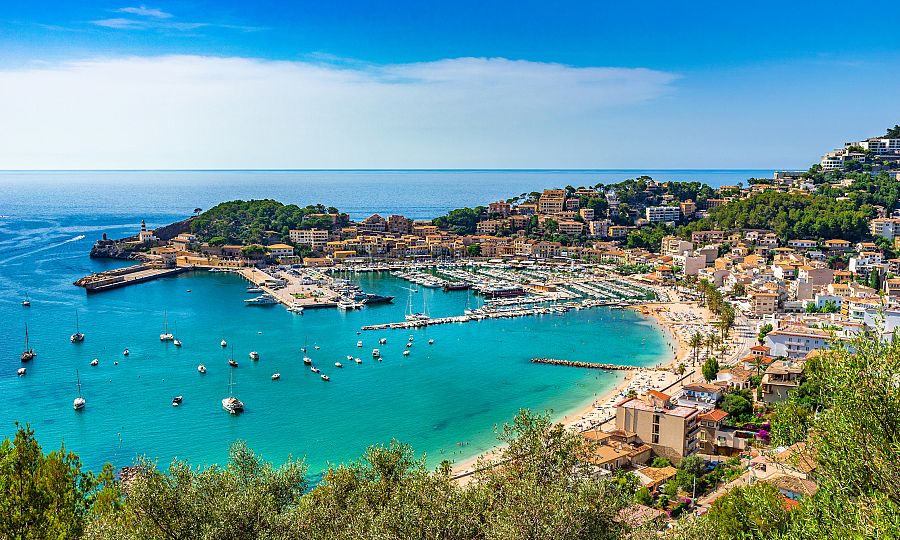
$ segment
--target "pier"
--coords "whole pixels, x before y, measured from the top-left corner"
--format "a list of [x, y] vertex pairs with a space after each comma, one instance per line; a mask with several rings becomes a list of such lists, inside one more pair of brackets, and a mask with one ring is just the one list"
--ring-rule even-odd
[[86, 276], [74, 282], [75, 285], [85, 288], [87, 292], [100, 292], [178, 274], [192, 269], [187, 267], [169, 268], [161, 267], [144, 263], [124, 268], [112, 270]]
[[592, 369], [597, 369], [615, 371], [627, 371], [648, 370], [652, 369], [666, 371], [659, 368], [653, 368], [625, 365], [619, 365], [603, 363], [595, 363], [579, 361], [572, 361], [560, 359], [544, 358], [535, 358], [531, 359], [532, 363], [572, 367]]

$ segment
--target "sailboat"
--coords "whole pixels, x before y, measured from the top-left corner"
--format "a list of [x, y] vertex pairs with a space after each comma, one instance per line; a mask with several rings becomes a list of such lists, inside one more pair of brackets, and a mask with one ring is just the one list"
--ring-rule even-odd
[[168, 328], [167, 318], [167, 314], [168, 313], [164, 312], [164, 332], [159, 335], [160, 341], [172, 341], [174, 338], [173, 334], [169, 333]]
[[410, 289], [410, 294], [408, 302], [408, 312], [405, 318], [408, 322], [418, 321], [422, 321], [430, 319], [427, 313], [427, 296], [423, 291], [423, 312], [419, 313], [412, 313], [412, 289]]
[[26, 292], [25, 299], [21, 303], [23, 307], [30, 307], [31, 303], [27, 294]]
[[242, 402], [233, 395], [233, 371], [230, 376], [229, 387], [229, 397], [223, 398], [222, 403], [223, 409], [232, 414], [237, 414], [243, 411], [244, 405]]
[[173, 342], [174, 346], [178, 347], [182, 347], [182, 342], [178, 339], [174, 337], [174, 331], [177, 331], [177, 327], [175, 322], [173, 322], [173, 330], [174, 328], [173, 335]]
[[27, 362], [32, 360], [36, 355], [36, 354], [29, 344], [29, 340], [27, 324], [25, 326], [25, 345], [24, 350], [21, 355], [21, 362]]
[[228, 361], [229, 365], [233, 367], [238, 367], [238, 364], [233, 355], [233, 351], [234, 349], [232, 344], [231, 357]]
[[80, 332], [79, 325], [78, 314], [77, 309], [75, 313], [76, 317], [76, 332], [70, 336], [70, 341], [73, 343], [84, 342], [85, 335]]
[[86, 403], [86, 401], [82, 394], [80, 379], [77, 368], [76, 370], [76, 378], [77, 382], [78, 396], [74, 399], [73, 404], [73, 409], [78, 410], [83, 409]]

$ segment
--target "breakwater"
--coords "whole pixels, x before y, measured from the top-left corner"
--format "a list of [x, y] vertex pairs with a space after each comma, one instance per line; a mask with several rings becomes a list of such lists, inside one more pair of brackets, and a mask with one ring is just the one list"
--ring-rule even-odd
[[548, 358], [532, 358], [531, 361], [533, 363], [581, 368], [617, 371], [628, 371], [652, 369], [663, 370], [660, 368], [652, 368], [628, 365], [622, 365], [603, 363], [596, 363]]

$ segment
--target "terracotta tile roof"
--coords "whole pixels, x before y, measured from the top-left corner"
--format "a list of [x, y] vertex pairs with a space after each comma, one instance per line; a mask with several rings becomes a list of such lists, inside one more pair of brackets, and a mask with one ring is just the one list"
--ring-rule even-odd
[[698, 418], [702, 421], [708, 421], [719, 422], [723, 420], [729, 416], [729, 414], [723, 410], [719, 409], [713, 409], [706, 413], [701, 414]]

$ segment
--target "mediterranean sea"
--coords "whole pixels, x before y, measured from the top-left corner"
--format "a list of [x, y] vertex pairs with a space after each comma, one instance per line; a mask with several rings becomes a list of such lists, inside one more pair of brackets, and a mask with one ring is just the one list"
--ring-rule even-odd
[[[429, 465], [444, 459], [460, 461], [495, 445], [494, 426], [510, 420], [522, 406], [560, 417], [614, 387], [617, 374], [532, 364], [528, 360], [538, 356], [650, 366], [671, 358], [664, 334], [652, 323], [628, 310], [590, 309], [559, 315], [490, 320], [417, 329], [410, 356], [401, 356], [410, 331], [357, 332], [363, 325], [402, 320], [408, 296], [407, 283], [386, 274], [360, 274], [356, 278], [365, 291], [396, 296], [395, 303], [367, 307], [359, 311], [309, 310], [303, 315], [290, 314], [280, 306], [247, 307], [244, 280], [233, 274], [195, 272], [93, 295], [71, 284], [77, 277], [130, 263], [88, 258], [89, 247], [105, 232], [111, 239], [134, 234], [143, 218], [151, 228], [185, 218], [194, 210], [232, 199], [271, 198], [287, 203], [334, 205], [359, 220], [373, 213], [397, 213], [419, 219], [435, 217], [455, 207], [475, 205], [549, 187], [611, 183], [646, 173], [658, 180], [699, 180], [716, 186], [772, 175], [770, 171], [276, 171], [0, 172], [0, 321], [7, 337], [0, 341], [0, 394], [7, 398], [0, 414], [0, 435], [12, 435], [15, 422], [31, 424], [46, 450], [63, 443], [94, 470], [106, 462], [127, 466], [140, 454], [166, 464], [175, 457], [196, 464], [224, 463], [230, 443], [240, 438], [269, 460], [280, 462], [290, 455], [307, 458], [311, 474], [359, 457], [369, 445], [397, 439], [427, 454]], [[412, 301], [418, 306], [425, 294], [433, 316], [455, 315], [481, 301], [467, 292], [419, 288]], [[240, 366], [234, 370], [234, 392], [246, 405], [246, 413], [234, 417], [223, 412], [220, 401], [228, 395], [230, 346]], [[36, 356], [22, 378], [17, 376], [26, 323]], [[332, 378], [326, 384], [300, 361], [305, 342], [314, 361]], [[72, 411], [77, 369], [87, 403], [84, 411]], [[165, 319], [184, 347], [159, 342]], [[73, 345], [68, 338], [75, 330], [76, 313], [85, 342]], [[372, 362], [371, 348], [380, 347], [384, 361]], [[181, 407], [170, 406], [174, 395], [185, 396]], [[258, 350], [261, 360], [252, 363], [247, 354]], [[347, 354], [363, 359], [362, 365], [346, 361]], [[197, 372], [199, 362], [208, 367], [205, 376]], [[269, 378], [276, 370], [282, 375], [278, 382]]]

